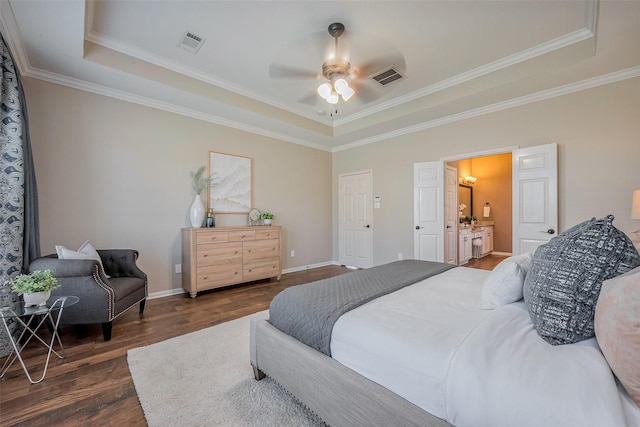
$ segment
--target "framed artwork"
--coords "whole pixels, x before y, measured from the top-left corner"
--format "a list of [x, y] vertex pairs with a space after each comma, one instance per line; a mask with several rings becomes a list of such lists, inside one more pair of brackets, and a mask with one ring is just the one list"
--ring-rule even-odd
[[252, 158], [211, 151], [209, 153], [209, 174], [213, 177], [209, 188], [208, 207], [213, 209], [214, 213], [242, 213], [246, 214], [252, 209]]

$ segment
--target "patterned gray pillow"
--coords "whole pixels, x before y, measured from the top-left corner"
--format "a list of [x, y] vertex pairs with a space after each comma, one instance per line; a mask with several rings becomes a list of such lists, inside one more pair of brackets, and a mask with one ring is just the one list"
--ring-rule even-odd
[[584, 222], [551, 239], [548, 243], [538, 247], [534, 254], [532, 265], [525, 279], [524, 290], [524, 299], [534, 326], [542, 338], [553, 345], [574, 343], [594, 336], [594, 316], [596, 304], [603, 281], [624, 273], [640, 265], [640, 255], [628, 237], [613, 225], [613, 214], [599, 220], [593, 219]]

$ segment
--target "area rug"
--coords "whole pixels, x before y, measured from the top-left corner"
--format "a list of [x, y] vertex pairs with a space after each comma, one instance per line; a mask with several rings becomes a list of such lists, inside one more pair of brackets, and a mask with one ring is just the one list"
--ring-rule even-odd
[[249, 358], [249, 320], [251, 315], [155, 344], [130, 350], [127, 355], [129, 367], [137, 393], [147, 421], [150, 427], [171, 426], [322, 426], [322, 422], [271, 379], [255, 380]]

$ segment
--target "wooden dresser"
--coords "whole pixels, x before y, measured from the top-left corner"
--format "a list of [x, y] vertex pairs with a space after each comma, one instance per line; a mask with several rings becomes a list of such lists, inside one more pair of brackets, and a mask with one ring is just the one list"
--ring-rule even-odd
[[183, 287], [194, 299], [199, 291], [217, 288], [239, 283], [274, 277], [280, 278], [282, 270], [281, 257], [281, 226], [242, 226], [240, 227], [193, 228], [182, 228], [182, 277]]

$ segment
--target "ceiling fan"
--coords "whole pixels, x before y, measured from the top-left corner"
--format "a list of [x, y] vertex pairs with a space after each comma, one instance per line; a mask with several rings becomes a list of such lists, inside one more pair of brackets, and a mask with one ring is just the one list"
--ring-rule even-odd
[[322, 64], [321, 73], [314, 72], [292, 67], [275, 64], [270, 64], [270, 74], [271, 78], [308, 79], [325, 80], [317, 88], [315, 92], [302, 98], [299, 102], [310, 104], [315, 104], [319, 96], [330, 104], [337, 104], [340, 99], [347, 101], [354, 96], [363, 103], [368, 103], [380, 97], [383, 93], [380, 86], [375, 88], [376, 80], [368, 78], [381, 71], [387, 71], [392, 68], [403, 73], [405, 64], [403, 55], [399, 52], [395, 51], [356, 66], [352, 65], [348, 58], [340, 53], [338, 41], [345, 31], [345, 26], [341, 23], [337, 22], [329, 25], [327, 30], [330, 36], [334, 38], [334, 47], [333, 54]]

